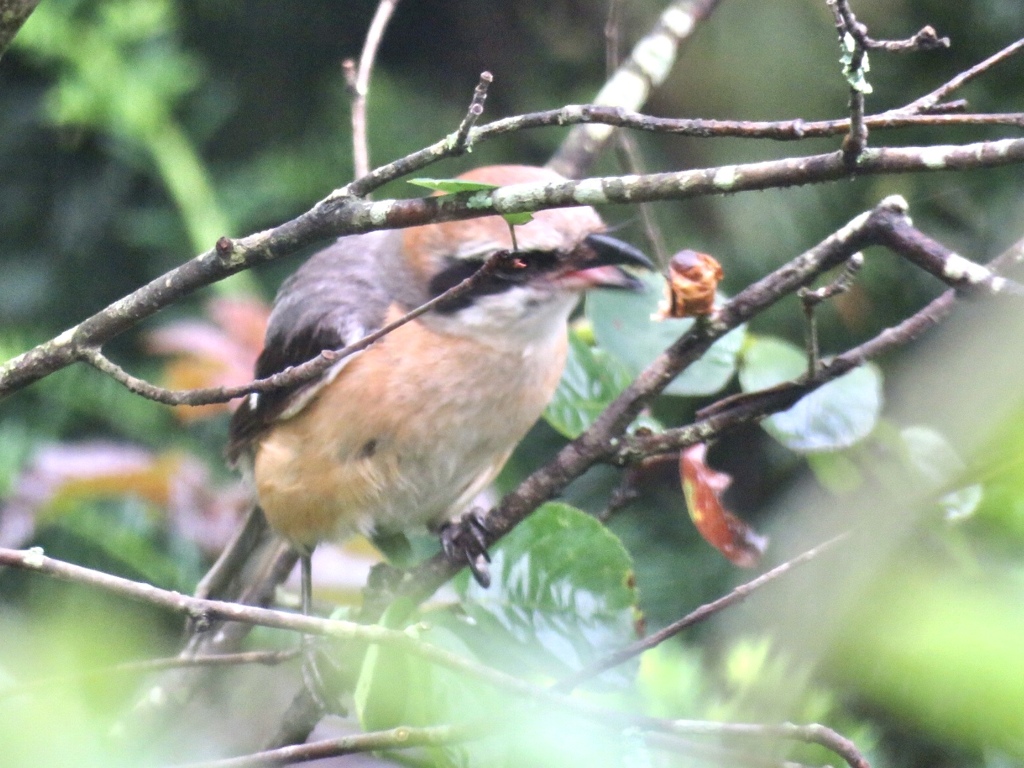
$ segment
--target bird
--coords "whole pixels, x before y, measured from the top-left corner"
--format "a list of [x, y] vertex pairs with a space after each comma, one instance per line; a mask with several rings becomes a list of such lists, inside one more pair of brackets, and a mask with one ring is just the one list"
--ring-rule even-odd
[[[591, 287], [640, 290], [643, 283], [622, 268], [625, 264], [650, 270], [654, 266], [640, 250], [607, 234], [605, 225], [593, 207], [583, 206], [536, 211], [529, 222], [513, 226], [499, 215], [345, 236], [313, 255], [281, 285], [272, 310], [254, 375], [260, 379], [356, 341], [472, 276], [496, 253], [509, 254], [467, 292], [443, 302], [357, 353], [340, 360], [311, 382], [247, 396], [230, 421], [227, 455], [250, 479], [268, 524], [298, 550], [303, 567], [303, 608], [307, 611], [311, 587], [310, 554], [320, 541], [343, 540], [355, 534], [386, 535], [423, 527], [449, 531], [478, 494], [494, 480], [516, 446], [540, 416], [555, 391], [567, 357], [568, 321], [583, 292]], [[496, 165], [468, 171], [458, 180], [492, 186], [565, 180], [552, 170], [524, 165]], [[481, 584], [488, 578], [479, 548], [469, 544], [464, 554]], [[457, 536], [442, 540], [454, 550]]]

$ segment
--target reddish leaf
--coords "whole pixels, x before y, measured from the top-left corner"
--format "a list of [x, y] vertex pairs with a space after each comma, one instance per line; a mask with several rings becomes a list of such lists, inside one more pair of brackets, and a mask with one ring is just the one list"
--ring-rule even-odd
[[680, 472], [683, 490], [690, 515], [699, 533], [733, 563], [742, 567], [752, 567], [756, 565], [767, 544], [767, 537], [761, 536], [748, 525], [723, 507], [720, 496], [731, 483], [731, 476], [711, 469], [705, 462], [706, 444], [697, 444], [680, 453]]
[[204, 465], [196, 457], [173, 451], [157, 454], [140, 447], [97, 441], [72, 444], [63, 443], [41, 447], [15, 481], [11, 494], [0, 507], [0, 546], [20, 547], [31, 538], [38, 520], [50, 519], [89, 500], [134, 496], [165, 512], [169, 523], [185, 538], [195, 542], [206, 551], [217, 552], [232, 534], [242, 510], [248, 503], [248, 494], [238, 483], [215, 488]]

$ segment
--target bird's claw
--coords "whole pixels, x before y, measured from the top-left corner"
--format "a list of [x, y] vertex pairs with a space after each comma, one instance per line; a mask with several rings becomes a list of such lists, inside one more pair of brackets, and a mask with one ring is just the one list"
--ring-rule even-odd
[[301, 671], [303, 683], [308, 693], [319, 709], [323, 712], [329, 711], [327, 686], [320, 672], [317, 659], [318, 651], [316, 637], [309, 635], [303, 635], [301, 639], [302, 661]]
[[441, 527], [440, 534], [442, 549], [448, 560], [456, 566], [468, 565], [476, 581], [483, 587], [489, 587], [491, 580], [489, 567], [490, 557], [487, 550], [488, 540], [491, 533], [483, 519], [476, 509], [465, 514], [457, 520], [447, 522]]

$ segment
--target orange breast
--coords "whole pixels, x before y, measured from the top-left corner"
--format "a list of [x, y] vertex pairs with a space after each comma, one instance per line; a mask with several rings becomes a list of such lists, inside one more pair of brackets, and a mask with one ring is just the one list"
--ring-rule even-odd
[[540, 415], [556, 387], [566, 356], [565, 327], [521, 349], [497, 349], [469, 339], [439, 334], [416, 322], [406, 324], [347, 364], [332, 384], [325, 387], [300, 413], [279, 423], [259, 444], [253, 465], [260, 502], [272, 526], [295, 543], [307, 545], [378, 527], [395, 530], [440, 521], [458, 513], [497, 474], [514, 447]]

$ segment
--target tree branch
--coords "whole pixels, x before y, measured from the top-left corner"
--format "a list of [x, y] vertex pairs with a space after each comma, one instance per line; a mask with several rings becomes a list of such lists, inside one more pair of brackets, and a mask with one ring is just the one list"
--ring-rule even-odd
[[847, 162], [853, 165], [867, 146], [868, 130], [864, 120], [865, 114], [865, 94], [871, 92], [871, 87], [866, 78], [868, 67], [867, 45], [868, 41], [866, 27], [857, 22], [846, 0], [828, 0], [828, 4], [835, 16], [835, 23], [842, 51], [843, 74], [849, 85], [850, 128], [842, 144], [844, 156]]
[[461, 154], [470, 150], [472, 146], [471, 139], [471, 132], [479, 118], [483, 113], [488, 90], [494, 76], [489, 71], [483, 71], [481, 75], [465, 117], [456, 132], [452, 140], [454, 153]]
[[846, 534], [842, 534], [800, 554], [753, 579], [736, 587], [727, 594], [698, 608], [685, 616], [654, 633], [616, 651], [557, 682], [551, 689], [563, 693], [569, 693], [580, 684], [614, 667], [622, 664], [657, 646], [692, 626], [706, 620], [716, 613], [747, 598], [757, 590], [794, 569], [812, 560], [845, 538]]
[[[808, 122], [801, 119], [779, 121], [741, 121], [663, 118], [646, 116], [618, 106], [570, 105], [561, 108], [501, 119], [472, 130], [469, 139], [470, 143], [482, 142], [520, 130], [542, 127], [593, 124], [706, 138], [720, 137], [763, 138], [785, 141], [840, 135], [849, 131], [850, 119]], [[442, 159], [455, 156], [453, 134], [432, 145], [379, 168], [332, 193], [335, 197], [361, 197], [390, 182], [420, 170]], [[975, 125], [995, 124], [1024, 127], [1024, 116], [1020, 113], [970, 115], [934, 114], [922, 115], [906, 112], [903, 108], [864, 118], [866, 125], [871, 129], [901, 128], [914, 126]]]
[[323, 350], [320, 354], [306, 362], [265, 378], [232, 387], [217, 387], [176, 390], [165, 389], [133, 376], [104, 356], [98, 347], [86, 346], [79, 350], [79, 358], [112, 378], [134, 393], [151, 400], [169, 405], [196, 405], [227, 402], [252, 392], [262, 392], [299, 385], [315, 378], [340, 360], [366, 349], [391, 332], [431, 310], [439, 304], [470, 292], [511, 255], [507, 252], [496, 252], [473, 275], [379, 329], [344, 347], [334, 350]]
[[[594, 99], [595, 105], [637, 109], [646, 102], [649, 92], [663, 83], [674, 65], [679, 45], [690, 36], [700, 23], [714, 11], [721, 0], [675, 0], [665, 10], [652, 30], [634, 46], [630, 56], [607, 81]], [[570, 178], [583, 176], [595, 160], [611, 134], [610, 127], [596, 125], [574, 128], [548, 163], [548, 167]]]
[[40, 0], [0, 0], [0, 58], [1, 58], [22, 26], [34, 10], [38, 4]]
[[123, 675], [136, 675], [165, 670], [187, 667], [209, 667], [254, 664], [274, 666], [299, 657], [300, 649], [275, 651], [252, 651], [203, 656], [184, 657], [180, 656], [133, 661], [101, 668], [84, 671], [78, 674], [49, 677], [12, 685], [0, 691], [0, 701], [40, 693], [60, 693], [60, 686], [76, 682]]
[[939, 88], [899, 109], [894, 112], [926, 112], [935, 108], [952, 93], [999, 63], [1009, 58], [1024, 49], [1024, 37], [956, 76]]
[[[632, 726], [647, 731], [677, 735], [731, 735], [748, 737], [793, 739], [821, 744], [830, 749], [850, 744], [853, 753], [837, 752], [853, 766], [868, 766], [852, 744], [830, 729], [817, 725], [769, 725], [662, 719], [608, 709], [585, 700], [565, 696], [457, 655], [418, 639], [414, 631], [401, 631], [335, 619], [330, 620], [219, 601], [198, 599], [50, 558], [41, 549], [13, 550], [0, 548], [0, 566], [16, 567], [107, 591], [128, 599], [141, 601], [198, 619], [238, 621], [307, 634], [322, 635], [344, 640], [355, 640], [402, 649], [431, 663], [472, 676], [481, 682], [617, 728]], [[394, 732], [378, 732], [375, 738], [394, 739]], [[213, 763], [219, 768], [233, 764]], [[444, 732], [430, 732], [437, 738]]]
[[261, 766], [282, 766], [325, 758], [370, 752], [399, 750], [423, 746], [432, 746], [455, 743], [472, 739], [475, 735], [472, 728], [465, 726], [441, 725], [425, 727], [412, 727], [404, 726], [388, 730], [349, 735], [331, 739], [277, 748], [239, 757], [184, 764], [179, 768], [257, 768]]
[[[491, 544], [509, 531], [538, 506], [558, 494], [573, 480], [595, 464], [604, 461], [626, 462], [635, 455], [623, 456], [621, 447], [628, 442], [622, 435], [643, 408], [689, 365], [699, 359], [717, 339], [863, 248], [876, 218], [890, 210], [903, 214], [903, 204], [895, 198], [889, 198], [873, 210], [862, 214], [818, 245], [742, 291], [718, 310], [709, 322], [697, 323], [654, 361], [611, 403], [586, 432], [563, 448], [554, 459], [528, 477], [485, 516], [486, 537]], [[398, 594], [419, 601], [424, 600], [459, 569], [439, 555], [411, 570], [398, 587]], [[716, 436], [715, 427], [698, 423], [690, 432], [695, 442]]]
[[[652, 435], [627, 437], [621, 436], [640, 411], [689, 365], [699, 359], [717, 339], [870, 244], [885, 244], [905, 256], [905, 249], [942, 247], [910, 226], [903, 198], [889, 197], [871, 211], [860, 215], [814, 248], [741, 291], [704, 323], [697, 323], [639, 375], [584, 434], [564, 447], [551, 462], [533, 473], [483, 517], [490, 544], [512, 529], [539, 505], [552, 498], [593, 465], [600, 462], [626, 464], [711, 439], [735, 427], [787, 409], [808, 392], [862, 364], [870, 358], [911, 341], [946, 315], [956, 295], [951, 291], [899, 325], [820, 366], [816, 377], [724, 401], [720, 410], [702, 412], [702, 419], [692, 425]], [[420, 601], [426, 598], [459, 569], [439, 555], [408, 572], [397, 593]], [[954, 283], [962, 287], [989, 286], [1007, 294], [1000, 279], [981, 266], [985, 276], [960, 273]], [[952, 279], [948, 269], [935, 264], [937, 274]]]
[[879, 41], [870, 37], [866, 26], [858, 21], [850, 8], [848, 0], [828, 0], [828, 5], [832, 9], [840, 42], [844, 52], [842, 58], [844, 65], [843, 73], [850, 85], [850, 129], [843, 143], [844, 153], [849, 163], [853, 164], [867, 146], [868, 136], [868, 126], [865, 120], [865, 96], [873, 90], [865, 77], [869, 68], [867, 51], [871, 49], [892, 52], [921, 51], [949, 47], [950, 42], [948, 38], [938, 36], [932, 27], [926, 26], [911, 38], [899, 41]]
[[949, 37], [939, 37], [932, 26], [926, 26], [910, 38], [903, 40], [877, 40], [870, 37], [864, 24], [858, 22], [849, 5], [848, 0], [827, 0], [836, 17], [837, 26], [855, 36], [864, 49], [881, 49], [890, 52], [918, 52], [950, 47]]
[[370, 171], [369, 148], [367, 129], [366, 106], [370, 80], [377, 52], [385, 30], [399, 0], [380, 0], [364, 41], [358, 67], [346, 62], [345, 70], [352, 95], [352, 127], [354, 174], [357, 179], [366, 176]]
[[[704, 138], [721, 138], [725, 137], [794, 141], [843, 135], [850, 131], [850, 118], [822, 121], [806, 121], [799, 118], [779, 121], [737, 121], [729, 120], [668, 118], [645, 115], [620, 108], [591, 105], [569, 105], [562, 108], [507, 118], [489, 123], [473, 131], [473, 141], [483, 141], [517, 130], [585, 123], [597, 123], [647, 132]], [[864, 124], [871, 129], [898, 129], [910, 127], [947, 127], [953, 125], [1006, 125], [1024, 128], [1024, 113], [970, 114], [914, 114], [901, 108], [864, 117]]]
[[855, 169], [848, 166], [841, 152], [763, 162], [634, 177], [609, 177], [572, 181], [513, 185], [497, 189], [433, 197], [373, 202], [330, 196], [301, 216], [275, 228], [235, 241], [222, 237], [216, 248], [165, 274], [74, 327], [0, 366], [0, 399], [82, 358], [84, 349], [100, 346], [164, 307], [208, 284], [246, 268], [280, 258], [326, 237], [482, 216], [578, 205], [627, 204], [817, 183], [852, 176], [990, 167], [1024, 163], [1024, 139], [1005, 139], [964, 145], [868, 149], [859, 157]]

